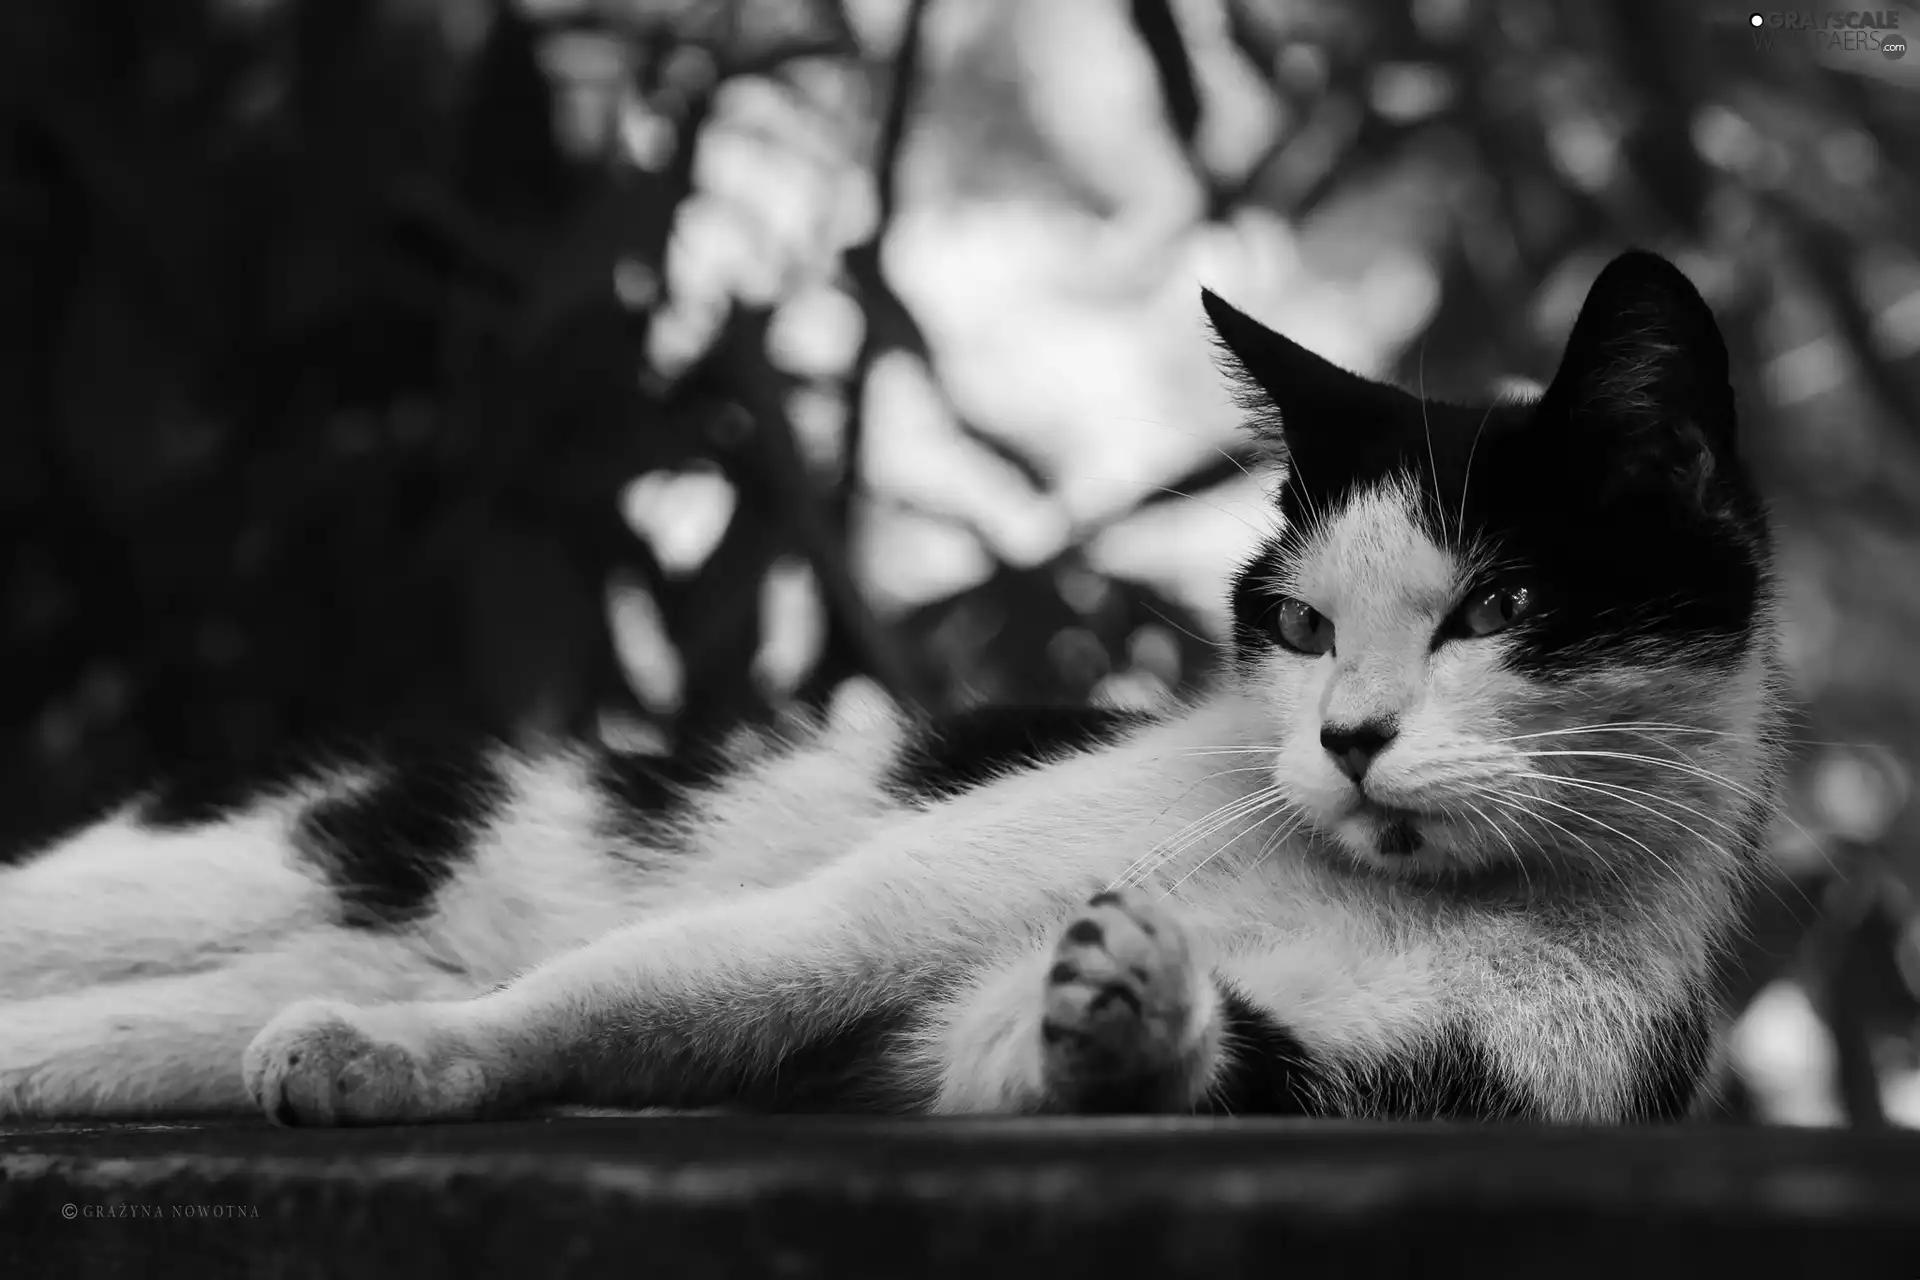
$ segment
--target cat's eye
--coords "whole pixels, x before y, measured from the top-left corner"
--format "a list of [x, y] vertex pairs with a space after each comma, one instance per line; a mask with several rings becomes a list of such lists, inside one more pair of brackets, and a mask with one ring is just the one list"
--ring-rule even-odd
[[1470, 637], [1484, 637], [1501, 631], [1530, 611], [1533, 606], [1532, 593], [1524, 586], [1499, 586], [1483, 590], [1470, 597], [1456, 614], [1458, 633]]
[[1318, 655], [1330, 651], [1334, 641], [1334, 626], [1332, 621], [1304, 602], [1292, 597], [1285, 597], [1272, 613], [1271, 627], [1274, 638], [1282, 647], [1308, 655]]

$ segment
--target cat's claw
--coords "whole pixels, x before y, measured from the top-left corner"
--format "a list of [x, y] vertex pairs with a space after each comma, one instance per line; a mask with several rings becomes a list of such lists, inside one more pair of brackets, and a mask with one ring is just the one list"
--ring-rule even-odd
[[1042, 1031], [1046, 1080], [1050, 1096], [1071, 1110], [1187, 1111], [1204, 1092], [1211, 1063], [1210, 1037], [1213, 1003], [1211, 982], [1194, 961], [1184, 927], [1174, 911], [1137, 888], [1126, 888], [1094, 896], [1064, 930], [1045, 982]]
[[283, 1011], [258, 1034], [243, 1056], [243, 1077], [248, 1093], [274, 1123], [290, 1126], [360, 1125], [464, 1118], [474, 1113], [485, 1093], [482, 1069], [470, 1056], [449, 1052], [441, 1037], [427, 1035], [417, 1016], [420, 1006], [399, 1005], [365, 1008], [332, 1001], [305, 1001]]

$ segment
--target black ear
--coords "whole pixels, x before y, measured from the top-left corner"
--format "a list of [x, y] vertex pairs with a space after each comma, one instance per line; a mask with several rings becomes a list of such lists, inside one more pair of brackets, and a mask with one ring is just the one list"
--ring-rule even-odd
[[1238, 402], [1251, 416], [1256, 429], [1280, 438], [1289, 457], [1298, 460], [1303, 473], [1315, 472], [1315, 455], [1350, 462], [1356, 451], [1364, 451], [1368, 424], [1381, 421], [1394, 409], [1417, 406], [1417, 401], [1405, 392], [1344, 370], [1274, 331], [1230, 305], [1210, 290], [1202, 289], [1202, 303], [1224, 355], [1225, 371], [1235, 384]]
[[1597, 461], [1624, 487], [1680, 484], [1696, 498], [1706, 499], [1736, 465], [1736, 422], [1726, 349], [1712, 313], [1690, 281], [1666, 259], [1647, 251], [1628, 251], [1609, 262], [1592, 285], [1569, 338], [1559, 368], [1537, 411], [1549, 430], [1568, 426], [1589, 441]]

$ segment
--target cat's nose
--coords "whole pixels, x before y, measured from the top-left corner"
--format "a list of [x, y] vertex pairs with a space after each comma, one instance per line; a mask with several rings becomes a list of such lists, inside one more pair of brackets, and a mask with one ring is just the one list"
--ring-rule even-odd
[[1396, 735], [1396, 727], [1389, 722], [1369, 721], [1349, 726], [1323, 725], [1320, 734], [1321, 744], [1346, 774], [1356, 783], [1361, 780], [1375, 757], [1390, 744]]

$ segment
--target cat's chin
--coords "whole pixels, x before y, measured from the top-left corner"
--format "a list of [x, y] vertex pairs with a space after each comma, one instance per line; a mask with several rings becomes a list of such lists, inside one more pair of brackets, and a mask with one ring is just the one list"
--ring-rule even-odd
[[1427, 850], [1430, 816], [1410, 810], [1363, 800], [1332, 824], [1334, 834], [1340, 843], [1351, 852], [1386, 862], [1413, 860]]
[[1393, 878], [1424, 882], [1474, 879], [1490, 872], [1488, 867], [1467, 865], [1448, 851], [1442, 821], [1433, 814], [1363, 800], [1325, 828], [1342, 853], [1363, 871]]

